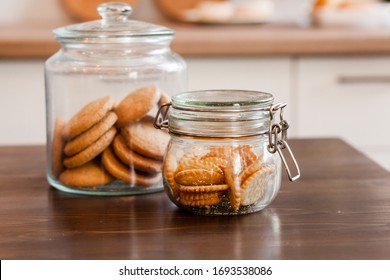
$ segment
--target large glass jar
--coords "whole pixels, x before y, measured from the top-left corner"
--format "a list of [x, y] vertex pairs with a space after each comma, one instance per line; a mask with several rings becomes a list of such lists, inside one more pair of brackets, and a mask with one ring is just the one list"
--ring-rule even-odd
[[[298, 179], [300, 172], [298, 166], [287, 142], [286, 134], [288, 127], [288, 122], [283, 119], [282, 111], [286, 104], [273, 104], [273, 96], [267, 93], [251, 91], [225, 90], [212, 90], [181, 93], [173, 97], [172, 102], [161, 107], [155, 119], [156, 128], [168, 128], [171, 138], [164, 161], [163, 176], [165, 189], [170, 199], [179, 207], [197, 214], [212, 215], [230, 215], [245, 214], [259, 211], [271, 203], [278, 193], [281, 183], [281, 164], [285, 164], [291, 181]], [[286, 158], [294, 163], [297, 175], [293, 176], [288, 166]]]
[[153, 129], [153, 118], [159, 105], [170, 101], [170, 97], [186, 89], [186, 64], [180, 56], [172, 52], [169, 45], [174, 36], [174, 31], [165, 27], [128, 19], [132, 7], [121, 3], [104, 3], [97, 8], [103, 20], [75, 24], [54, 30], [55, 37], [61, 44], [61, 49], [46, 61], [45, 68], [47, 122], [47, 177], [50, 184], [60, 190], [68, 192], [97, 195], [117, 195], [149, 193], [162, 190], [161, 170], [162, 166], [162, 158], [169, 140], [169, 134]]

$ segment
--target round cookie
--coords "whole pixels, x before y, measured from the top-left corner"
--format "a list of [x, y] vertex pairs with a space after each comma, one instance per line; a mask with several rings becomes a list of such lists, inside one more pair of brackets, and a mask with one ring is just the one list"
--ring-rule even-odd
[[121, 127], [128, 125], [141, 119], [146, 116], [149, 111], [155, 106], [156, 106], [160, 98], [161, 94], [160, 90], [156, 87], [152, 86], [150, 87], [144, 87], [132, 92], [123, 99], [118, 105], [115, 109], [115, 113], [117, 114], [118, 118], [118, 125]]
[[215, 173], [221, 173], [222, 177], [223, 176], [223, 172], [221, 168], [217, 165], [213, 159], [207, 158], [201, 158], [197, 157], [197, 158], [190, 159], [186, 161], [180, 163], [180, 167], [178, 165], [177, 172], [194, 169], [205, 169]]
[[115, 153], [121, 161], [125, 164], [129, 166], [133, 166], [137, 170], [152, 174], [162, 172], [162, 162], [152, 159], [144, 157], [136, 153], [127, 147], [124, 139], [122, 135], [118, 134], [115, 138], [112, 146]]
[[126, 142], [127, 146], [136, 152], [147, 157], [152, 158], [158, 160], [162, 160], [170, 138], [169, 134], [161, 130], [155, 129], [152, 122], [148, 121], [141, 121], [128, 126], [127, 126], [122, 129], [122, 134]]
[[268, 182], [274, 182], [269, 176], [273, 176], [274, 172], [274, 165], [263, 165], [261, 168], [248, 177], [242, 185], [241, 205], [244, 206], [252, 205], [258, 201], [263, 197], [267, 187]]
[[161, 178], [161, 174], [148, 175], [144, 175], [137, 173], [132, 169], [129, 168], [124, 165], [118, 160], [110, 147], [109, 147], [102, 153], [102, 163], [109, 173], [110, 173], [115, 177], [127, 183], [141, 187], [145, 187], [153, 185], [159, 182]]
[[222, 170], [224, 170], [226, 168], [228, 161], [222, 158], [214, 156], [210, 156], [206, 155], [201, 158], [203, 160], [207, 160], [217, 166]]
[[219, 196], [215, 196], [210, 198], [197, 200], [190, 200], [182, 198], [180, 199], [180, 203], [185, 206], [197, 207], [204, 206], [208, 206], [217, 204], [223, 201], [223, 197]]
[[188, 152], [184, 154], [180, 159], [177, 166], [176, 172], [179, 172], [183, 170], [183, 169], [187, 164], [187, 162], [193, 160], [201, 158], [199, 157], [201, 156], [194, 152]]
[[197, 192], [182, 192], [179, 194], [180, 198], [180, 199], [184, 199], [188, 201], [192, 200], [193, 201], [202, 200], [206, 200], [212, 198], [220, 197], [223, 196], [224, 192], [220, 191], [215, 191], [217, 192], [205, 192], [201, 193]]
[[257, 171], [262, 168], [263, 162], [263, 158], [261, 155], [259, 158], [250, 165], [240, 174], [240, 178], [241, 182], [243, 182], [250, 176]]
[[99, 139], [102, 136], [116, 123], [117, 117], [114, 112], [109, 112], [105, 117], [96, 124], [89, 129], [73, 139], [64, 146], [64, 152], [67, 156], [71, 156], [83, 150]]
[[236, 161], [234, 160], [238, 158], [237, 157], [233, 157], [231, 161], [228, 162], [227, 166], [224, 171], [225, 175], [226, 184], [229, 186], [228, 192], [230, 201], [230, 204], [234, 212], [237, 212], [239, 208], [241, 199], [241, 183], [239, 175], [241, 171], [241, 163], [240, 161]]
[[252, 164], [257, 160], [257, 156], [254, 151], [252, 145], [240, 145], [239, 147], [235, 148], [235, 152], [238, 152], [241, 157], [242, 161], [242, 165], [244, 169]]
[[176, 158], [172, 153], [168, 153], [164, 160], [163, 173], [165, 179], [169, 186], [173, 197], [177, 197], [179, 191], [179, 187], [180, 187], [176, 182], [174, 178], [177, 165]]
[[67, 140], [72, 139], [87, 130], [98, 122], [113, 108], [115, 103], [114, 99], [106, 95], [105, 97], [97, 99], [91, 102], [86, 105], [77, 113], [72, 117], [66, 125], [64, 129], [64, 136]]
[[198, 186], [181, 186], [180, 188], [180, 192], [199, 193], [216, 192], [225, 191], [229, 189], [229, 187], [227, 184], [224, 184], [220, 185], [216, 185]]
[[82, 151], [70, 157], [65, 158], [63, 162], [66, 167], [69, 168], [74, 168], [78, 166], [82, 165], [89, 161], [93, 159], [106, 149], [111, 143], [113, 140], [116, 134], [116, 129], [117, 128], [113, 127], [109, 130], [101, 137], [95, 142]]
[[186, 170], [176, 173], [174, 178], [177, 183], [181, 185], [188, 186], [195, 186], [216, 185], [223, 184], [225, 181], [224, 174], [221, 172], [214, 172], [213, 170], [201, 169], [189, 169], [191, 170]]
[[65, 126], [65, 121], [61, 118], [57, 118], [55, 122], [52, 144], [51, 149], [51, 166], [52, 174], [56, 177], [61, 173], [64, 168], [62, 163], [63, 159], [63, 152], [64, 142], [65, 142], [62, 136], [63, 134], [63, 130]]
[[107, 184], [113, 181], [114, 179], [110, 174], [106, 172], [102, 166], [91, 160], [90, 162], [75, 168], [65, 170], [61, 173], [59, 177], [59, 181], [60, 181], [65, 185], [76, 187], [90, 187]]
[[216, 157], [221, 158], [230, 162], [233, 149], [231, 146], [214, 146], [209, 148], [209, 153], [206, 154], [205, 157]]

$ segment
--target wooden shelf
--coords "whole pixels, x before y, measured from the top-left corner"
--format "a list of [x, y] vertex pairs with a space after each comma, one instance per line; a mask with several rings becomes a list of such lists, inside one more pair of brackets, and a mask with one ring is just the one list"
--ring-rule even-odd
[[[294, 26], [268, 25], [206, 25], [180, 24], [169, 22], [162, 22], [158, 24], [167, 26], [175, 30], [177, 35], [172, 43], [172, 50], [186, 57], [193, 56], [242, 56], [305, 55], [370, 54], [390, 54], [390, 29], [351, 29], [302, 28]], [[24, 26], [0, 27], [0, 58], [47, 58], [59, 49], [59, 45], [55, 40], [52, 34], [52, 29], [66, 24], [54, 24], [43, 27], [39, 26]]]

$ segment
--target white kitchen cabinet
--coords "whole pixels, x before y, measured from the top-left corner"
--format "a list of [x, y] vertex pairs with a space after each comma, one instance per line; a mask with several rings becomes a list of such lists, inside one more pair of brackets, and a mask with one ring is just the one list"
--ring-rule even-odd
[[233, 89], [252, 90], [268, 92], [273, 94], [275, 98], [275, 102], [284, 102], [288, 104], [286, 108], [285, 116], [292, 124], [289, 130], [289, 135], [293, 136], [295, 127], [293, 117], [291, 86], [291, 59], [288, 57], [229, 57], [208, 57], [206, 58], [187, 58], [189, 85], [189, 90], [214, 89]]
[[0, 61], [0, 128], [1, 132], [0, 139], [0, 145], [42, 144], [45, 143], [46, 128], [45, 121], [45, 103], [44, 80], [44, 60], [23, 61], [15, 60]]
[[387, 126], [390, 119], [390, 57], [375, 56], [377, 57], [324, 57], [300, 58], [293, 62], [294, 78], [293, 94], [296, 99], [295, 111], [297, 112], [297, 136], [302, 137], [326, 137], [333, 136], [342, 138], [390, 170], [390, 131]]
[[[0, 118], [4, 121], [0, 122], [0, 130], [7, 132], [0, 135], [0, 145], [39, 144], [45, 144], [45, 104], [44, 81], [44, 60], [21, 61], [12, 60], [8, 61], [0, 61]], [[277, 101], [290, 103], [290, 61], [288, 57], [269, 58], [259, 57], [237, 58], [228, 57], [224, 58], [186, 58], [189, 74], [189, 89], [193, 90], [206, 89], [240, 89], [266, 91], [275, 95]], [[288, 118], [292, 109], [290, 105], [285, 114]], [[294, 125], [291, 129], [293, 132]]]

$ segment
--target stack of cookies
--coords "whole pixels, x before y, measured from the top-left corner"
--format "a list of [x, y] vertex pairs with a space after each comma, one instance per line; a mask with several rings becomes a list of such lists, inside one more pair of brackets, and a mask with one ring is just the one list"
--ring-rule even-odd
[[210, 147], [206, 153], [199, 154], [190, 152], [185, 154], [178, 161], [173, 155], [168, 154], [165, 162], [164, 169], [165, 178], [171, 192], [171, 196], [178, 205], [196, 207], [227, 205], [232, 212], [237, 212], [241, 206], [247, 206], [255, 204], [262, 199], [264, 195], [269, 182], [273, 182], [275, 169], [273, 164], [265, 164], [262, 157], [255, 154], [251, 145], [242, 145], [237, 147], [220, 146], [216, 147]]
[[117, 106], [114, 98], [107, 96], [94, 100], [83, 107], [66, 123], [61, 119], [57, 119], [53, 133], [52, 152], [52, 173], [62, 184], [72, 187], [93, 187], [108, 184], [116, 180], [120, 180], [132, 186], [145, 187], [156, 185], [161, 181], [162, 159], [169, 140], [169, 134], [153, 128], [153, 118], [147, 115], [160, 103], [169, 102], [169, 97], [153, 86], [141, 88], [129, 94]]

